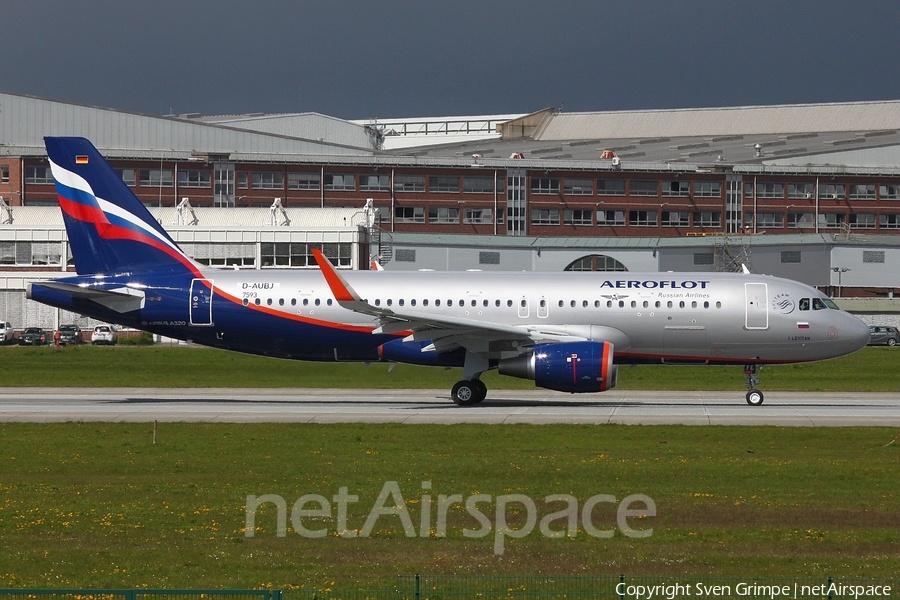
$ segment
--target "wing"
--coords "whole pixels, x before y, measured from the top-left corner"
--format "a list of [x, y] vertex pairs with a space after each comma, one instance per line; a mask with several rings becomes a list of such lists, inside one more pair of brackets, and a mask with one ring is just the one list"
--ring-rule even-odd
[[516, 326], [456, 317], [450, 318], [443, 315], [417, 311], [408, 312], [373, 306], [362, 299], [318, 249], [312, 249], [313, 254], [336, 300], [340, 306], [358, 313], [376, 317], [380, 324], [372, 333], [379, 334], [406, 333], [405, 341], [432, 341], [421, 350], [441, 353], [462, 347], [474, 352], [485, 353], [490, 347], [508, 346], [511, 350], [530, 346], [536, 343], [586, 341], [587, 336], [566, 331], [566, 327], [555, 328], [530, 325]]

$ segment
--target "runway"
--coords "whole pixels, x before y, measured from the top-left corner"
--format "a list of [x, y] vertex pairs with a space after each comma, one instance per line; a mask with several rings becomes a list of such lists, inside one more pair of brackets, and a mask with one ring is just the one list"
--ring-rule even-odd
[[496, 390], [480, 405], [462, 408], [451, 403], [447, 390], [233, 389], [81, 388], [17, 388], [0, 390], [0, 422], [54, 422], [77, 421], [134, 422], [165, 421], [204, 422], [409, 423], [491, 423], [646, 424], [824, 426], [900, 426], [900, 393], [819, 393], [767, 391], [764, 405], [756, 407], [746, 405], [743, 392], [659, 392], [613, 391], [602, 394], [570, 395], [539, 390], [517, 391]]

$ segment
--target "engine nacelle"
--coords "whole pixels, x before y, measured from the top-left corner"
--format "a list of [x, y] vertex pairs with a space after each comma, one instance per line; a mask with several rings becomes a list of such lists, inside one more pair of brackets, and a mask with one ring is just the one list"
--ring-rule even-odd
[[536, 386], [559, 391], [575, 393], [600, 392], [614, 388], [617, 382], [617, 365], [613, 364], [614, 349], [612, 343], [585, 341], [564, 343], [536, 344], [533, 350], [519, 357], [501, 360], [497, 368], [501, 374], [534, 380]]
[[460, 348], [450, 352], [440, 353], [432, 350], [423, 352], [422, 349], [429, 345], [431, 341], [417, 341], [405, 342], [401, 339], [396, 339], [382, 345], [378, 349], [379, 357], [385, 361], [428, 366], [463, 367], [465, 360], [465, 350]]

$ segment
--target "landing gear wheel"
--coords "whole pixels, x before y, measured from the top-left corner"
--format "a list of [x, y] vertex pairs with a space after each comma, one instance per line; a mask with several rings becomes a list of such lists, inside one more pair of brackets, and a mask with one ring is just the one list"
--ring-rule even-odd
[[746, 400], [749, 405], [754, 406], [758, 406], [762, 404], [764, 400], [764, 396], [762, 392], [756, 389], [750, 389], [746, 395]]
[[451, 390], [451, 398], [456, 405], [461, 406], [469, 406], [477, 403], [478, 393], [477, 394], [478, 389], [476, 385], [473, 385], [473, 381], [464, 380], [456, 383]]
[[486, 385], [479, 379], [474, 379], [470, 381], [470, 382], [475, 391], [475, 395], [473, 399], [472, 404], [477, 404], [482, 402], [486, 397], [488, 391]]

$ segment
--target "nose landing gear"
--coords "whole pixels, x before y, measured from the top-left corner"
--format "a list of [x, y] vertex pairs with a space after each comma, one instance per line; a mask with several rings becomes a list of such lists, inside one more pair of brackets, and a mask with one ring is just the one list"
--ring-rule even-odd
[[752, 406], [758, 406], [762, 404], [764, 400], [764, 396], [762, 392], [755, 387], [761, 382], [756, 376], [757, 373], [761, 366], [754, 364], [746, 364], [744, 370], [747, 380], [746, 384], [748, 388], [746, 399], [747, 403]]

